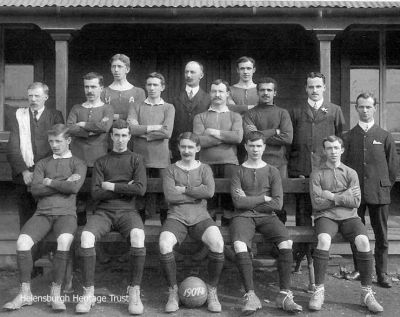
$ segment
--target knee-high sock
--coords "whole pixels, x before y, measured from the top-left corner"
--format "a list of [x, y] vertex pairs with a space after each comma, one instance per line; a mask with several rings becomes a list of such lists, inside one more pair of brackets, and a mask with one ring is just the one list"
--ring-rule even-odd
[[329, 260], [329, 251], [319, 250], [321, 249], [315, 249], [313, 256], [314, 262], [315, 281], [317, 285], [319, 285], [324, 284], [326, 271]]
[[249, 252], [240, 252], [236, 254], [236, 257], [239, 271], [246, 291], [246, 293], [250, 290], [254, 290], [253, 273], [253, 269], [252, 260], [250, 255]]
[[360, 273], [361, 285], [364, 286], [368, 286], [372, 285], [373, 260], [372, 252], [370, 251], [366, 252], [362, 252], [358, 251], [357, 254], [357, 260], [358, 268]]
[[290, 289], [291, 279], [291, 271], [293, 262], [293, 258], [292, 249], [279, 249], [279, 254], [277, 266], [278, 266], [279, 282], [281, 291], [282, 290], [288, 290]]
[[212, 252], [210, 250], [208, 257], [208, 265], [209, 281], [209, 285], [213, 287], [217, 287], [224, 264], [224, 252], [220, 253]]
[[33, 262], [32, 257], [31, 250], [26, 250], [28, 251], [17, 251], [17, 263], [19, 271], [20, 279], [20, 283], [29, 283], [31, 279], [31, 274], [33, 266]]
[[65, 276], [66, 268], [69, 256], [69, 251], [63, 251], [57, 250], [54, 257], [53, 266], [53, 280], [56, 284], [61, 285]]
[[96, 256], [96, 252], [94, 247], [90, 248], [81, 248], [81, 252], [83, 263], [83, 283], [85, 287], [95, 286], [94, 285], [95, 274]]
[[130, 249], [130, 268], [131, 286], [140, 285], [142, 280], [146, 254], [146, 248], [144, 247], [140, 248], [132, 247]]
[[175, 253], [171, 252], [166, 254], [161, 254], [160, 257], [161, 266], [162, 268], [168, 284], [171, 287], [177, 285], [176, 274], [176, 264], [174, 254]]

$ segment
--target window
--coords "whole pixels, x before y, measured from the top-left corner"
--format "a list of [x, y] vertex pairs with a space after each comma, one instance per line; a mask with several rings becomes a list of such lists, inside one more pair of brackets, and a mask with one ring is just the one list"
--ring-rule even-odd
[[26, 106], [28, 102], [26, 89], [34, 80], [34, 69], [33, 65], [13, 64], [5, 64], [5, 104], [12, 106]]

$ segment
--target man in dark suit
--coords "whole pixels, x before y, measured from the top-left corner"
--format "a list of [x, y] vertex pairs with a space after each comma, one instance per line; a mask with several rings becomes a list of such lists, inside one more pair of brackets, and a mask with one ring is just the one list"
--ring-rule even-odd
[[[389, 205], [391, 201], [390, 194], [391, 189], [396, 179], [399, 162], [394, 141], [390, 133], [376, 125], [374, 121], [374, 114], [377, 110], [375, 97], [371, 94], [367, 93], [361, 93], [356, 100], [356, 107], [359, 117], [359, 123], [345, 135], [345, 155], [344, 162], [358, 173], [362, 197], [361, 198], [361, 204], [358, 210], [358, 214], [365, 225], [365, 216], [366, 208], [368, 208], [371, 223], [375, 236], [375, 265], [378, 283], [381, 287], [390, 288], [391, 284], [390, 280], [387, 275], [388, 243], [387, 230], [387, 224], [389, 213]], [[348, 279], [354, 279], [360, 275], [353, 272]], [[356, 272], [358, 268], [355, 266]]]
[[175, 107], [175, 117], [174, 128], [170, 143], [170, 147], [172, 154], [172, 162], [175, 162], [180, 159], [180, 154], [178, 150], [178, 146], [177, 139], [180, 134], [184, 132], [193, 130], [193, 120], [195, 115], [206, 111], [210, 104], [210, 95], [200, 88], [199, 84], [204, 75], [203, 65], [196, 61], [189, 61], [185, 67], [185, 80], [186, 86], [184, 90], [174, 99], [173, 103]]
[[18, 108], [15, 113], [12, 113], [9, 118], [10, 136], [7, 151], [7, 159], [12, 169], [12, 175], [15, 187], [20, 224], [20, 229], [23, 226], [36, 210], [36, 203], [28, 188], [32, 182], [34, 166], [40, 160], [51, 155], [52, 153], [48, 140], [47, 132], [54, 125], [58, 123], [64, 123], [62, 115], [60, 111], [50, 109], [44, 105], [48, 98], [48, 85], [38, 82], [34, 82], [27, 88], [29, 104], [29, 108]]

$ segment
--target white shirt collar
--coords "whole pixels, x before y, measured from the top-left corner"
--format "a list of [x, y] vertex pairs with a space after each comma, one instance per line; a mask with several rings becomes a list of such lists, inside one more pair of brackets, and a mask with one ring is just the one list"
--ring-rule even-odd
[[104, 105], [104, 103], [102, 102], [96, 105], [90, 104], [89, 104], [85, 102], [86, 103], [82, 103], [82, 105], [83, 107], [88, 109], [100, 107]]
[[145, 104], [153, 106], [156, 105], [164, 105], [165, 102], [164, 101], [161, 97], [160, 100], [160, 102], [158, 103], [152, 103], [147, 97], [144, 101], [144, 103], [147, 103]]
[[308, 103], [309, 105], [317, 110], [322, 106], [324, 100], [323, 99], [323, 98], [318, 101], [314, 101], [309, 98], [308, 99]]
[[374, 124], [374, 120], [371, 120], [373, 121], [367, 123], [365, 122], [359, 121], [358, 124], [364, 131], [368, 131]]
[[62, 155], [59, 155], [53, 154], [53, 158], [56, 159], [64, 159], [71, 158], [72, 156], [72, 154], [70, 150], [66, 152]]
[[[37, 110], [38, 112], [36, 116], [37, 120], [39, 120], [45, 108], [45, 107], [44, 105], [41, 109]], [[35, 110], [31, 109], [32, 115], [34, 114], [34, 111]]]
[[193, 96], [195, 96], [198, 92], [200, 88], [199, 86], [193, 87], [189, 87], [191, 86], [186, 85], [185, 90], [189, 97], [190, 90], [191, 91], [193, 92]]
[[227, 105], [223, 106], [221, 109], [217, 109], [212, 106], [214, 105], [211, 105], [208, 110], [209, 111], [213, 111], [219, 113], [229, 112], [230, 111]]

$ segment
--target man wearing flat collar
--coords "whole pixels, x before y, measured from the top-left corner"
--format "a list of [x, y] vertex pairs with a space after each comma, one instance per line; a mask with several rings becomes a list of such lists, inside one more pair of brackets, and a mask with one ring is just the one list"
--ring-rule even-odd
[[[325, 82], [325, 76], [317, 72], [310, 72], [307, 76], [305, 89], [308, 97], [307, 103], [294, 107], [290, 112], [293, 128], [293, 140], [290, 153], [289, 164], [289, 177], [293, 177], [308, 178], [313, 168], [319, 166], [323, 157], [323, 151], [322, 142], [324, 138], [334, 134], [338, 136], [342, 133], [345, 122], [341, 108], [337, 105], [324, 101], [324, 93], [326, 89]], [[296, 225], [311, 225], [311, 202], [308, 194], [300, 194], [296, 196]]]
[[48, 141], [47, 131], [55, 124], [64, 122], [61, 112], [45, 106], [48, 96], [49, 89], [46, 84], [39, 82], [35, 82], [28, 86], [27, 93], [28, 91], [29, 108], [18, 108], [16, 112], [8, 120], [10, 128], [10, 137], [7, 149], [7, 159], [12, 169], [12, 174], [17, 200], [17, 205], [19, 214], [20, 228], [25, 224], [28, 219], [32, 216], [36, 209], [36, 202], [32, 195], [28, 190], [33, 178], [34, 165], [40, 160], [52, 154]]
[[184, 132], [193, 130], [193, 119], [196, 114], [206, 111], [210, 104], [210, 96], [200, 86], [200, 82], [204, 75], [204, 68], [202, 64], [196, 61], [191, 61], [186, 64], [184, 73], [186, 86], [174, 100], [173, 102], [176, 111], [174, 128], [170, 144], [171, 144], [170, 148], [172, 153], [172, 162], [175, 162], [180, 159], [180, 152], [179, 154], [177, 139], [180, 134]]
[[[289, 157], [288, 171], [289, 177], [293, 177], [308, 178], [314, 168], [318, 168], [324, 157], [322, 144], [323, 139], [331, 135], [341, 136], [345, 122], [341, 108], [337, 105], [324, 101], [324, 93], [326, 89], [325, 82], [325, 77], [322, 73], [316, 72], [311, 72], [307, 75], [305, 89], [308, 99], [304, 104], [293, 107], [290, 112], [293, 128], [293, 140]], [[309, 194], [296, 194], [296, 226], [312, 226], [312, 208]], [[298, 269], [305, 253], [309, 261], [312, 261], [309, 244], [299, 244], [294, 247], [304, 249], [297, 253], [296, 266]]]
[[[376, 238], [375, 249], [375, 265], [378, 284], [382, 287], [389, 288], [392, 286], [387, 274], [388, 248], [387, 223], [389, 214], [390, 194], [391, 189], [396, 179], [399, 162], [394, 141], [390, 133], [376, 125], [374, 121], [374, 115], [377, 109], [375, 97], [369, 93], [361, 93], [356, 100], [356, 108], [360, 120], [358, 124], [345, 135], [345, 153], [344, 162], [358, 173], [361, 191], [361, 204], [357, 211], [364, 224], [366, 208], [368, 208], [371, 224]], [[354, 272], [348, 276], [351, 279], [357, 278], [360, 274]], [[356, 272], [359, 268], [355, 265]]]
[[83, 77], [83, 81], [86, 99], [84, 103], [78, 104], [73, 106], [68, 117], [67, 124], [71, 132], [73, 139], [71, 146], [72, 153], [81, 159], [85, 161], [89, 169], [93, 168], [94, 162], [100, 157], [108, 153], [108, 133], [112, 125], [114, 113], [112, 106], [103, 103], [101, 99], [101, 95], [104, 85], [103, 76], [97, 73], [92, 72], [87, 74]]

